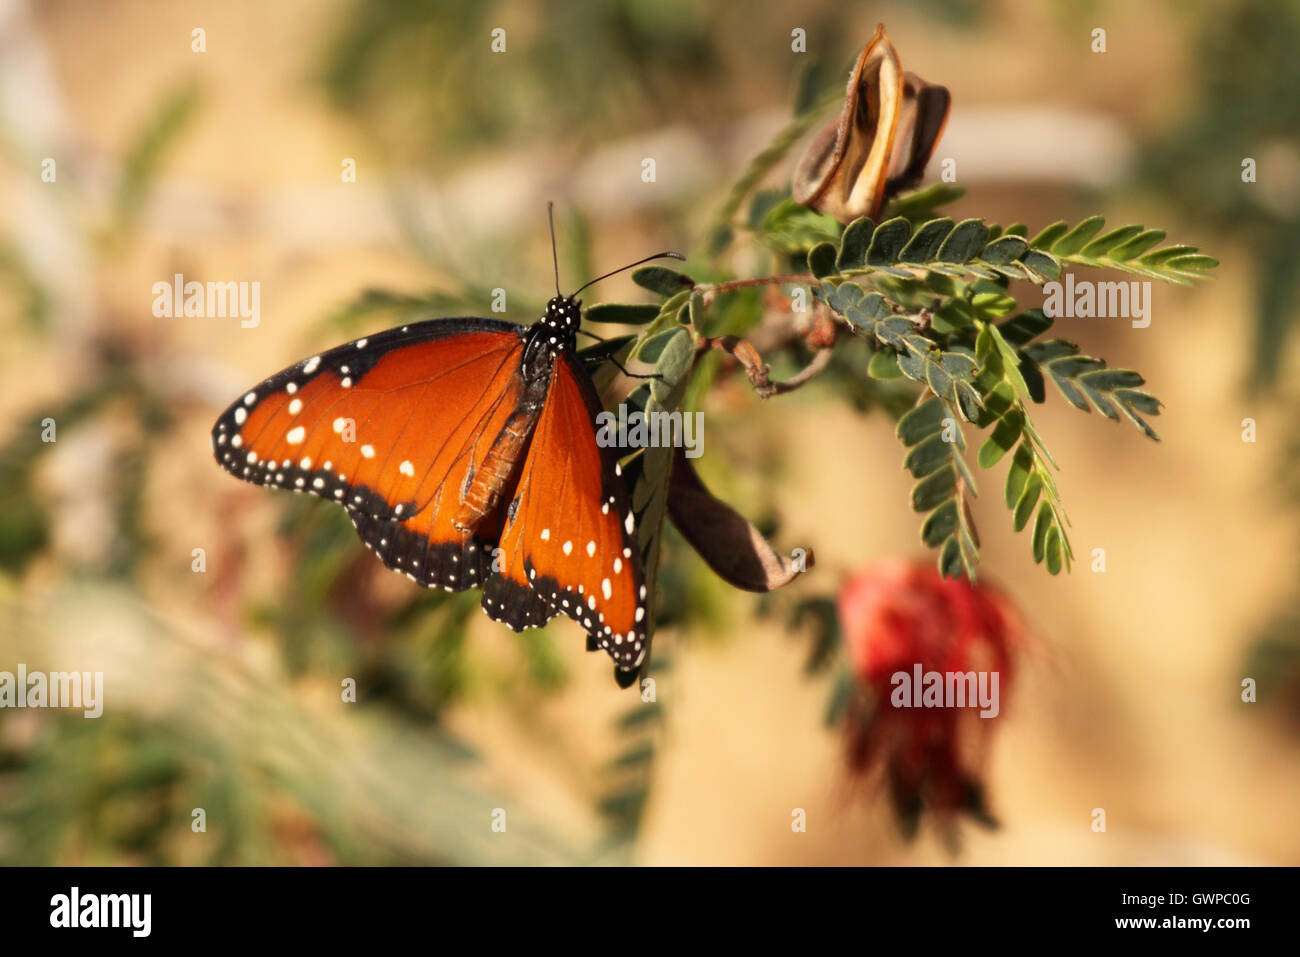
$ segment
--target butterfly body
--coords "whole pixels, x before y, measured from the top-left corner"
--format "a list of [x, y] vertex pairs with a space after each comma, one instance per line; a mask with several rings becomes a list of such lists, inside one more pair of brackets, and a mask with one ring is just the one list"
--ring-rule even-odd
[[561, 354], [574, 352], [577, 332], [581, 322], [580, 301], [557, 296], [548, 303], [546, 315], [519, 333], [525, 341], [520, 366], [521, 388], [515, 409], [498, 433], [480, 469], [468, 473], [461, 497], [461, 505], [453, 524], [459, 530], [470, 532], [496, 505], [521, 461], [546, 400], [555, 363]]
[[430, 320], [391, 329], [308, 358], [274, 375], [231, 404], [212, 429], [213, 452], [220, 466], [243, 480], [317, 495], [345, 506], [362, 540], [388, 566], [427, 586], [455, 591], [481, 587], [483, 611], [517, 631], [541, 625], [561, 613], [581, 624], [593, 644], [613, 656], [620, 685], [631, 684], [648, 651], [645, 582], [634, 523], [615, 450], [598, 446], [594, 421], [602, 406], [585, 368], [575, 353], [582, 308], [575, 298], [556, 295], [541, 318], [528, 327], [477, 317]]

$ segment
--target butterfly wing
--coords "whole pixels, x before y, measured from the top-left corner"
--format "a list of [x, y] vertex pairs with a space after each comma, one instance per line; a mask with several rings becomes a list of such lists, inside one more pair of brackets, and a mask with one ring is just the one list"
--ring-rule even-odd
[[228, 407], [212, 430], [213, 452], [222, 468], [246, 481], [313, 494], [343, 504], [362, 538], [386, 564], [422, 584], [456, 591], [479, 585], [491, 571], [491, 553], [500, 531], [500, 509], [467, 531], [453, 525], [463, 491], [523, 392], [519, 368], [525, 342], [519, 326], [498, 320], [467, 318], [419, 322], [351, 342], [300, 362], [266, 380]]
[[612, 655], [620, 684], [630, 684], [647, 653], [646, 587], [632, 513], [621, 476], [616, 449], [598, 445], [596, 419], [602, 406], [585, 370], [567, 353], [555, 360], [545, 402], [502, 530], [499, 574], [492, 576], [484, 587], [483, 607], [492, 616], [518, 630], [536, 622], [540, 608], [544, 621], [562, 612], [583, 626], [594, 644]]

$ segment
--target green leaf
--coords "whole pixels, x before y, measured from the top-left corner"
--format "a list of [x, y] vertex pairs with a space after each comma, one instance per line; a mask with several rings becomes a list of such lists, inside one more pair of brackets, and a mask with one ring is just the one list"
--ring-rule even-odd
[[642, 342], [636, 353], [636, 358], [643, 362], [652, 364], [658, 361], [670, 339], [678, 335], [682, 330], [675, 328], [670, 328], [647, 338]]
[[636, 269], [632, 274], [633, 281], [644, 288], [664, 296], [671, 296], [685, 289], [693, 288], [695, 284], [693, 279], [681, 273], [663, 266], [647, 266]]
[[890, 217], [900, 216], [914, 222], [932, 217], [933, 210], [956, 201], [966, 194], [964, 188], [947, 183], [939, 182], [898, 196], [891, 200], [887, 208]]
[[1088, 243], [1081, 252], [1082, 256], [1089, 258], [1098, 258], [1105, 257], [1113, 249], [1136, 237], [1143, 232], [1143, 227], [1139, 225], [1127, 225], [1113, 229]]
[[[961, 454], [965, 447], [965, 440], [948, 403], [937, 397], [931, 397], [901, 417], [898, 424], [898, 435], [910, 450], [904, 462], [906, 468], [919, 480], [911, 492], [912, 507], [919, 512], [930, 512], [922, 525], [921, 536], [926, 545], [940, 550], [939, 563], [941, 571], [947, 575], [965, 574], [973, 579], [978, 558], [978, 536], [972, 524], [965, 496], [976, 494], [975, 484]], [[955, 433], [945, 432], [945, 421]]]
[[1018, 314], [1002, 323], [998, 327], [1004, 341], [1014, 348], [1021, 348], [1050, 328], [1053, 324], [1053, 320], [1045, 315], [1041, 309], [1031, 309]]
[[1032, 248], [1021, 259], [1022, 266], [1049, 281], [1057, 280], [1061, 274], [1061, 265], [1054, 257]]
[[957, 379], [969, 382], [975, 375], [978, 369], [976, 361], [970, 356], [963, 353], [953, 352], [943, 352], [940, 357], [939, 362], [948, 374]]
[[1023, 418], [1018, 411], [1013, 410], [1000, 420], [977, 454], [980, 467], [991, 468], [1009, 451], [1019, 442], [1023, 428]]
[[1024, 351], [1025, 359], [1044, 369], [1064, 398], [1077, 409], [1087, 412], [1093, 407], [1109, 419], [1119, 421], [1121, 411], [1146, 437], [1158, 441], [1158, 436], [1139, 414], [1158, 415], [1161, 404], [1151, 395], [1136, 390], [1145, 383], [1143, 377], [1134, 371], [1108, 368], [1103, 360], [1079, 354], [1077, 345], [1060, 340], [1050, 340], [1029, 346]]
[[847, 281], [835, 286], [823, 281], [817, 292], [835, 311], [847, 317], [850, 310], [863, 301], [867, 294], [865, 289], [856, 283]]
[[1020, 496], [1016, 503], [1013, 518], [1013, 527], [1018, 532], [1022, 530], [1028, 521], [1039, 498], [1043, 487], [1043, 483], [1038, 473], [1036, 472], [1030, 475]]
[[653, 304], [598, 303], [585, 308], [583, 312], [583, 321], [632, 325], [644, 324], [652, 321], [659, 315], [660, 306]]
[[1013, 457], [1008, 473], [1004, 493], [1006, 506], [1010, 509], [1015, 509], [1028, 483], [1034, 464], [1032, 451], [1023, 444], [1017, 450]]
[[658, 377], [650, 380], [650, 391], [653, 398], [663, 405], [676, 405], [668, 400], [684, 378], [694, 356], [694, 343], [688, 330], [680, 328], [674, 331], [663, 347], [655, 367], [655, 372]]
[[706, 316], [706, 308], [704, 296], [697, 290], [692, 290], [687, 303], [687, 314], [690, 326], [698, 333], [702, 333]]
[[999, 328], [995, 325], [990, 324], [985, 327], [990, 334], [992, 341], [999, 353], [1003, 363], [1003, 373], [1006, 378], [1016, 389], [1020, 394], [1028, 396], [1029, 392], [1028, 387], [1019, 371], [1019, 358], [1014, 349], [1003, 339]]
[[1125, 225], [1098, 235], [1104, 223], [1103, 217], [1095, 216], [1081, 222], [1063, 235], [1058, 235], [1060, 223], [1051, 227], [1033, 241], [1040, 255], [1050, 254], [1057, 262], [1053, 265], [1029, 258], [1036, 253], [1027, 253], [1019, 265], [1049, 278], [1059, 276], [1059, 262], [1104, 268], [1111, 268], [1186, 285], [1206, 277], [1207, 272], [1219, 265], [1217, 260], [1199, 253], [1195, 247], [1179, 245], [1158, 249], [1151, 249], [1165, 238], [1162, 230], [1146, 230], [1142, 225]]
[[984, 261], [994, 264], [1006, 264], [1019, 260], [1029, 249], [1029, 245], [1023, 238], [1016, 236], [1005, 236], [990, 243], [984, 247], [981, 257]]
[[937, 257], [941, 261], [951, 263], [966, 263], [975, 258], [984, 247], [988, 234], [988, 228], [979, 219], [967, 219], [957, 224], [940, 246]]
[[903, 316], [889, 314], [875, 320], [874, 332], [879, 340], [892, 348], [903, 352], [907, 352], [907, 337], [915, 332], [915, 326], [910, 320]]
[[862, 217], [850, 223], [844, 232], [836, 261], [836, 265], [839, 271], [860, 267], [864, 265], [875, 228], [871, 218]]
[[954, 536], [946, 541], [940, 555], [939, 564], [941, 575], [946, 578], [959, 578], [964, 568], [964, 564], [958, 539]]
[[1131, 406], [1139, 411], [1152, 415], [1158, 415], [1162, 404], [1155, 397], [1143, 392], [1125, 389], [1116, 391], [1116, 396], [1125, 406]]
[[1048, 571], [1052, 575], [1056, 575], [1060, 572], [1062, 565], [1062, 553], [1060, 532], [1059, 528], [1054, 525], [1047, 530], [1045, 542], [1045, 554]]
[[1047, 534], [1053, 525], [1051, 508], [1047, 502], [1043, 502], [1039, 509], [1035, 522], [1033, 533], [1032, 553], [1036, 563], [1040, 563], [1044, 560]]
[[941, 431], [943, 418], [947, 417], [947, 409], [940, 399], [932, 397], [904, 414], [899, 420], [896, 427], [896, 433], [905, 446], [911, 447], [930, 435]]
[[1188, 254], [1169, 259], [1166, 264], [1169, 268], [1184, 271], [1202, 271], [1216, 268], [1219, 264], [1218, 260], [1207, 255], [1199, 254]]
[[943, 218], [929, 221], [918, 228], [916, 232], [900, 252], [899, 261], [913, 263], [924, 263], [933, 260], [944, 240], [953, 230], [954, 220]]
[[957, 530], [959, 522], [959, 509], [956, 499], [954, 498], [946, 501], [926, 518], [922, 525], [921, 534], [923, 542], [929, 547], [933, 548], [941, 546], [946, 538], [953, 537]]
[[1060, 220], [1046, 227], [1030, 241], [1030, 246], [1035, 249], [1049, 249], [1062, 237], [1070, 231], [1070, 227], [1066, 221]]
[[1011, 313], [1017, 306], [1016, 300], [1008, 295], [1000, 293], [978, 293], [971, 297], [970, 304], [975, 316], [984, 321], [995, 321]]
[[913, 489], [911, 498], [914, 510], [921, 512], [930, 511], [954, 493], [956, 487], [957, 473], [955, 468], [946, 468], [935, 472], [920, 481]]
[[944, 398], [950, 402], [956, 402], [955, 384], [953, 379], [938, 362], [929, 362], [926, 366], [926, 382], [935, 394]]
[[828, 242], [821, 242], [808, 251], [807, 260], [811, 271], [818, 279], [836, 274], [836, 247]]
[[970, 302], [964, 298], [956, 297], [945, 299], [934, 312], [932, 318], [932, 325], [935, 331], [945, 335], [949, 335], [970, 326], [974, 320], [974, 310]]
[[1164, 240], [1167, 234], [1163, 231], [1156, 229], [1142, 231], [1110, 251], [1110, 257], [1115, 260], [1125, 262], [1141, 255]]
[[1091, 388], [1106, 392], [1110, 392], [1122, 388], [1135, 388], [1143, 385], [1145, 381], [1141, 375], [1130, 370], [1103, 369], [1085, 374], [1083, 380]]
[[889, 265], [898, 261], [898, 256], [911, 235], [912, 227], [909, 221], [900, 217], [881, 224], [875, 231], [870, 244], [866, 261], [868, 265], [877, 266]]
[[884, 380], [895, 379], [902, 376], [902, 372], [899, 367], [896, 354], [888, 351], [878, 350], [872, 354], [868, 367], [868, 375], [875, 379]]
[[1069, 256], [1082, 250], [1104, 225], [1104, 216], [1094, 216], [1080, 222], [1052, 245], [1050, 251], [1056, 256]]
[[923, 478], [948, 463], [953, 454], [952, 443], [946, 441], [941, 430], [931, 435], [913, 447], [905, 458], [904, 467], [917, 479]]
[[959, 380], [956, 387], [959, 409], [966, 420], [973, 423], [980, 418], [983, 404], [979, 394], [969, 383]]
[[894, 317], [888, 302], [878, 293], [873, 292], [866, 295], [858, 302], [844, 311], [845, 317], [856, 326], [871, 334], [879, 334], [881, 322], [889, 322], [902, 317]]
[[1141, 256], [1140, 261], [1144, 266], [1157, 267], [1181, 256], [1197, 252], [1196, 247], [1187, 245], [1177, 244], [1147, 253]]

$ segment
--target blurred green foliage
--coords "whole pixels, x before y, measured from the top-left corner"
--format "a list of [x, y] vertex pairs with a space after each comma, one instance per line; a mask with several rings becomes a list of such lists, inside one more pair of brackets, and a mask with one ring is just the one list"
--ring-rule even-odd
[[[1141, 188], [1178, 204], [1188, 217], [1251, 246], [1256, 293], [1253, 361], [1247, 377], [1251, 389], [1269, 389], [1276, 381], [1286, 342], [1300, 312], [1300, 279], [1294, 266], [1300, 254], [1300, 103], [1295, 91], [1300, 88], [1300, 4], [1292, 0], [1241, 0], [1197, 8], [1188, 22], [1194, 31], [1188, 74], [1188, 111], [1163, 127], [1154, 128], [1142, 150]], [[1262, 197], [1277, 190], [1281, 178], [1292, 179], [1290, 206], [1270, 206]], [[1248, 156], [1258, 162], [1257, 183], [1242, 182], [1242, 163]]]

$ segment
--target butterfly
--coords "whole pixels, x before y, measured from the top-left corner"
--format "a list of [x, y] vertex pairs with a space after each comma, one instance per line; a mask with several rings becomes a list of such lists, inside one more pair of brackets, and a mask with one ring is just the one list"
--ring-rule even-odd
[[557, 288], [540, 318], [528, 326], [480, 317], [432, 319], [389, 329], [311, 356], [268, 378], [231, 403], [212, 427], [212, 450], [221, 468], [244, 481], [312, 494], [344, 506], [364, 544], [387, 566], [426, 586], [457, 592], [479, 587], [483, 611], [517, 631], [539, 626], [564, 614], [586, 630], [589, 650], [603, 649], [613, 658], [619, 686], [632, 685], [648, 653], [647, 587], [633, 514], [623, 482], [618, 449], [598, 444], [596, 418], [603, 406], [575, 345], [582, 318], [580, 292], [601, 279], [671, 253], [658, 253], [591, 281], [568, 296], [560, 293], [552, 216], [551, 233]]

